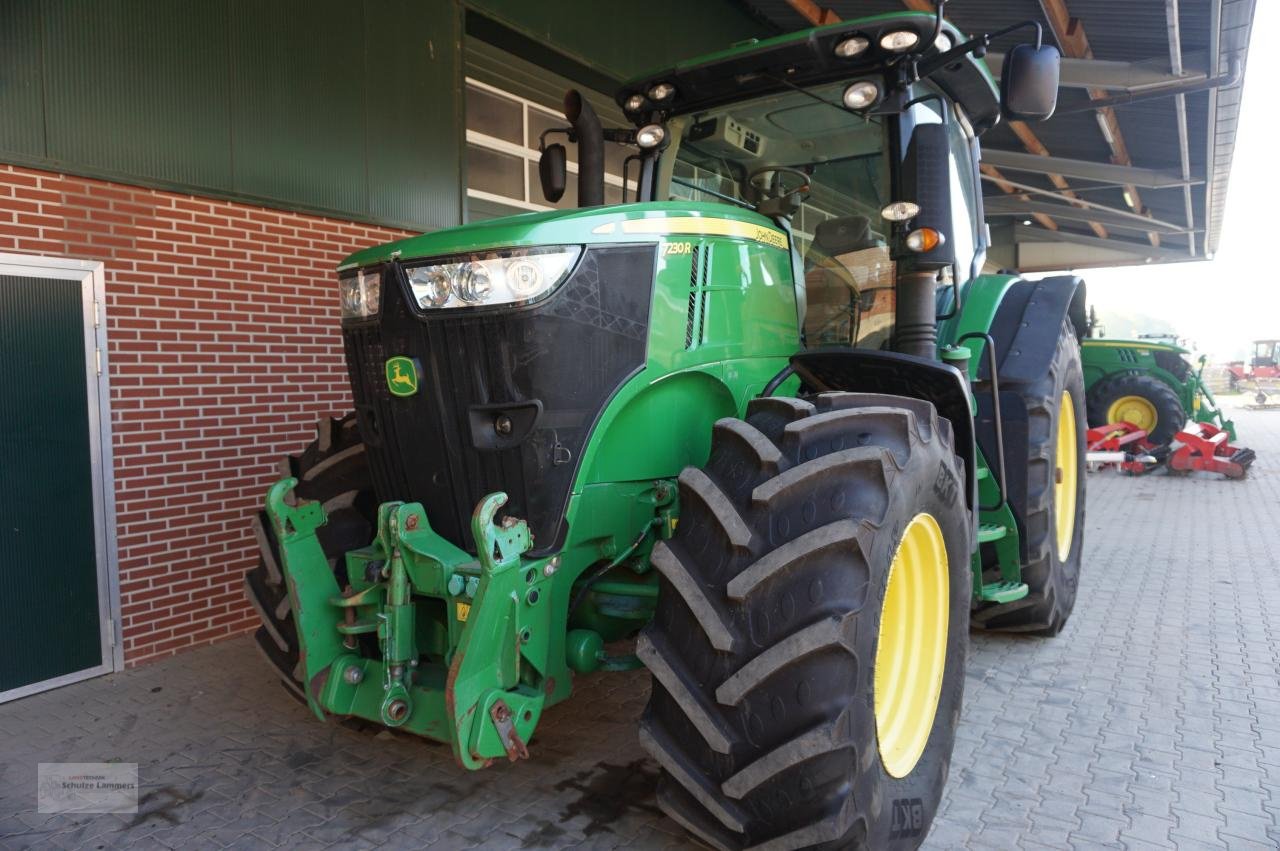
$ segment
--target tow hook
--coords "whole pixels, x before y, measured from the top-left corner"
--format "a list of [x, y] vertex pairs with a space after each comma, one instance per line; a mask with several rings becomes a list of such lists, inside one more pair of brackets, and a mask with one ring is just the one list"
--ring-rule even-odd
[[510, 761], [514, 762], [520, 759], [528, 759], [529, 753], [526, 744], [520, 737], [514, 726], [511, 710], [503, 700], [499, 699], [491, 707], [490, 714], [501, 741]]

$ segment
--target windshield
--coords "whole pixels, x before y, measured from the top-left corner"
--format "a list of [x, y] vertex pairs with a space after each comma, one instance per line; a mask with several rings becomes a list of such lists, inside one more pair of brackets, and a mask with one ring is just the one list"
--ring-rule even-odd
[[723, 203], [752, 209], [749, 180], [771, 195], [802, 185], [802, 175], [768, 171], [780, 167], [804, 173], [810, 186], [791, 222], [792, 236], [803, 259], [807, 305], [805, 332], [807, 345], [840, 344], [878, 348], [886, 344], [892, 328], [894, 273], [880, 212], [889, 201], [890, 185], [885, 127], [880, 116], [858, 116], [839, 106], [844, 83], [777, 94], [673, 118], [667, 125], [673, 142], [664, 153], [658, 169], [658, 199]]

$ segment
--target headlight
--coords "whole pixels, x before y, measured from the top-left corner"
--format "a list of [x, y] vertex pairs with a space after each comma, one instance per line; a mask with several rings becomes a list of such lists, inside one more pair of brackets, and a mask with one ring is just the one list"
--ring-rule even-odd
[[381, 269], [358, 269], [340, 274], [340, 293], [341, 313], [342, 319], [370, 317], [379, 312], [380, 298]]
[[852, 36], [838, 42], [834, 48], [834, 54], [840, 58], [852, 58], [857, 56], [864, 52], [869, 46], [869, 41], [865, 37], [859, 36]]
[[877, 85], [871, 81], [864, 80], [852, 83], [843, 91], [842, 100], [846, 107], [852, 110], [862, 110], [874, 105], [880, 96], [880, 91]]
[[638, 147], [646, 150], [655, 148], [661, 145], [665, 138], [665, 129], [660, 124], [651, 124], [640, 128], [637, 132], [636, 137], [636, 143]]
[[900, 30], [889, 32], [881, 36], [879, 43], [882, 49], [893, 52], [903, 52], [916, 46], [920, 39], [919, 34], [911, 30]]
[[520, 304], [530, 302], [550, 292], [564, 279], [577, 260], [582, 250], [578, 245], [545, 249], [517, 250], [476, 254], [464, 260], [407, 268], [407, 276], [415, 302], [423, 309]]

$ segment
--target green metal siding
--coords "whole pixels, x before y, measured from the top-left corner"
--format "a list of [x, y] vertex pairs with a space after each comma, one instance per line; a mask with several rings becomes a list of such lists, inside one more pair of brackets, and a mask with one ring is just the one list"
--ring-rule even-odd
[[363, 106], [364, 53], [359, 47], [364, 28], [362, 6], [340, 0], [236, 0], [231, 7], [232, 147], [236, 161], [235, 190], [245, 194], [297, 202], [323, 209], [366, 212], [368, 204], [365, 176], [366, 155], [364, 125], [369, 116]]
[[177, 4], [163, 0], [99, 0], [89, 6], [79, 0], [44, 0], [39, 6], [43, 19], [43, 41], [47, 158], [54, 163], [70, 163], [96, 170], [137, 175], [182, 185], [228, 187], [233, 176], [229, 140], [227, 60], [227, 16], [220, 3], [198, 2]]
[[0, 362], [6, 366], [0, 376], [0, 542], [0, 585], [5, 589], [0, 614], [6, 630], [5, 651], [0, 654], [0, 692], [98, 666], [103, 662], [100, 633], [83, 319], [80, 282], [0, 275]]
[[94, 0], [36, 0], [0, 5], [0, 161], [425, 230], [454, 225], [461, 221], [460, 39], [462, 14], [455, 0], [272, 0]]
[[731, 0], [655, 0], [648, 5], [512, 0], [273, 0], [30, 0], [0, 4], [0, 161], [423, 230], [460, 224], [463, 206], [462, 14], [512, 38], [500, 48], [514, 49], [539, 66], [557, 69], [607, 95], [616, 80], [769, 31]]
[[0, 150], [14, 152], [30, 157], [43, 156], [45, 144], [42, 96], [40, 22], [39, 7], [32, 3], [0, 2]]
[[394, 50], [371, 49], [366, 67], [365, 101], [368, 114], [364, 124], [367, 141], [371, 216], [377, 220], [417, 222], [443, 219], [447, 213], [457, 224], [461, 211], [463, 122], [462, 75], [462, 12], [454, 3], [416, 0], [388, 0], [366, 6], [366, 40], [373, 43], [384, 34], [403, 32], [402, 43]]
[[775, 30], [761, 22], [732, 0], [651, 0], [645, 3], [604, 0], [593, 2], [530, 2], [526, 0], [464, 0], [468, 8], [491, 18], [526, 37], [550, 46], [603, 76], [619, 81], [747, 39], [777, 34]]

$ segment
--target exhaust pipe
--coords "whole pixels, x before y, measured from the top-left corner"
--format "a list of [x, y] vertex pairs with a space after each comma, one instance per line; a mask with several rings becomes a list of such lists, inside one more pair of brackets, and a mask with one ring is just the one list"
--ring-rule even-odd
[[575, 88], [566, 93], [564, 101], [564, 115], [572, 126], [578, 145], [578, 206], [583, 208], [604, 205], [604, 159], [602, 126], [594, 110]]

